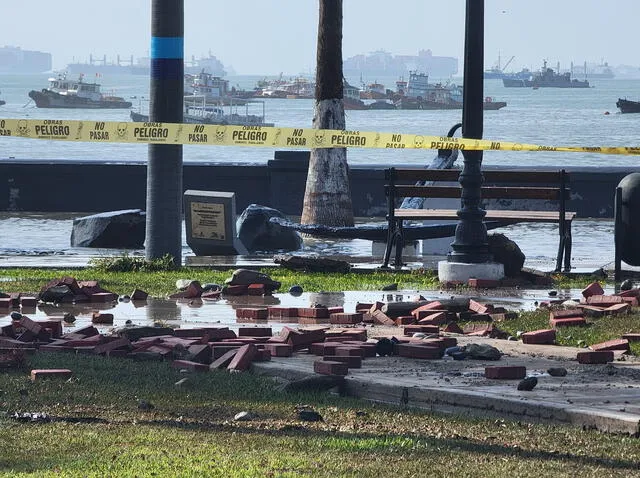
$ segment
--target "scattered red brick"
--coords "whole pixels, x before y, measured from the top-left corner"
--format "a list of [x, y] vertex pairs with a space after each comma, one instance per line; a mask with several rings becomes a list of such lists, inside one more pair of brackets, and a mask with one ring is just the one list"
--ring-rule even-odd
[[523, 333], [521, 336], [522, 342], [525, 344], [555, 344], [556, 336], [556, 329], [544, 329]]
[[608, 363], [613, 361], [614, 357], [614, 352], [609, 350], [607, 351], [586, 351], [577, 353], [577, 361], [581, 364], [603, 364]]
[[268, 320], [268, 308], [240, 308], [236, 310], [236, 317], [240, 319], [263, 320]]
[[130, 295], [130, 300], [135, 301], [142, 301], [147, 300], [148, 297], [148, 293], [139, 289], [134, 289], [134, 290]]
[[470, 278], [468, 281], [468, 286], [474, 288], [496, 288], [500, 286], [500, 280], [484, 279]]
[[602, 343], [596, 344], [591, 345], [590, 348], [595, 351], [609, 351], [618, 350], [629, 351], [630, 347], [629, 342], [625, 337], [621, 339], [616, 339], [607, 341]]
[[550, 327], [576, 326], [583, 326], [587, 325], [586, 320], [582, 317], [567, 317], [569, 318], [550, 319]]
[[608, 307], [617, 304], [624, 303], [624, 298], [620, 296], [610, 295], [594, 295], [587, 297], [586, 302], [590, 305], [594, 305], [602, 307]]
[[298, 309], [295, 307], [269, 307], [268, 311], [268, 315], [269, 319], [276, 319], [296, 317], [298, 316]]
[[394, 320], [392, 319], [380, 310], [376, 310], [370, 315], [372, 315], [374, 324], [377, 324], [387, 326], [394, 326], [395, 324]]
[[583, 297], [588, 298], [595, 295], [602, 295], [604, 294], [604, 290], [598, 282], [594, 282], [590, 284], [589, 284], [582, 292]]
[[331, 375], [346, 376], [348, 373], [348, 367], [346, 363], [330, 361], [318, 360], [320, 361], [314, 361], [314, 372], [325, 375]]
[[33, 369], [30, 374], [32, 382], [33, 381], [50, 378], [61, 379], [69, 379], [72, 375], [72, 371], [68, 369]]
[[412, 315], [408, 315], [410, 316], [400, 316], [395, 319], [395, 324], [398, 326], [411, 325], [416, 323], [416, 318]]
[[[280, 344], [276, 343], [268, 343], [264, 345], [265, 349], [269, 351], [271, 356], [278, 357], [288, 357], [292, 355], [293, 349], [292, 345], [285, 343]], [[312, 345], [317, 345], [316, 343]]]
[[317, 318], [329, 318], [329, 310], [325, 307], [310, 307], [306, 308], [298, 308], [298, 314], [300, 317]]
[[337, 355], [329, 356], [325, 355], [323, 358], [323, 361], [327, 361], [338, 362], [346, 364], [348, 368], [362, 368], [362, 358], [357, 356], [343, 356]]
[[[223, 354], [216, 358], [210, 365], [210, 370], [215, 370], [227, 367], [238, 352], [239, 348], [234, 348], [227, 351]], [[213, 350], [215, 351], [215, 347]]]

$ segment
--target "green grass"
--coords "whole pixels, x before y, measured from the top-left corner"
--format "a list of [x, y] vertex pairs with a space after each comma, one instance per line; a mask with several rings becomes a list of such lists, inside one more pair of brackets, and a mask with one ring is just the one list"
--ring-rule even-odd
[[[70, 275], [78, 280], [98, 280], [101, 286], [121, 295], [131, 293], [134, 288], [142, 289], [155, 297], [164, 297], [176, 291], [175, 284], [178, 279], [198, 280], [202, 283], [214, 283], [223, 284], [226, 279], [230, 278], [233, 270], [215, 270], [200, 268], [183, 268], [176, 270], [125, 272], [119, 272], [95, 268], [69, 269], [37, 269], [21, 268], [17, 269], [0, 269], [0, 292], [36, 292], [50, 280]], [[329, 273], [295, 272], [280, 268], [261, 270], [272, 278], [282, 283], [280, 291], [286, 292], [292, 285], [301, 285], [305, 291], [316, 292], [322, 291], [331, 292], [350, 290], [379, 290], [384, 286], [398, 282], [398, 289], [437, 289], [439, 285], [436, 272], [422, 270], [411, 273], [401, 272], [343, 273]]]
[[[485, 477], [522, 476], [640, 476], [640, 443], [637, 439], [562, 426], [535, 425], [501, 420], [472, 419], [380, 405], [323, 394], [286, 395], [278, 392], [273, 381], [249, 373], [231, 374], [224, 372], [188, 375], [187, 386], [178, 388], [173, 384], [183, 376], [167, 364], [96, 357], [41, 353], [31, 356], [25, 370], [0, 373], [0, 411], [47, 412], [53, 419], [49, 424], [21, 423], [0, 414], [0, 476], [253, 476], [257, 477], [318, 476], [480, 476]], [[29, 382], [28, 369], [38, 367], [72, 368], [73, 380]], [[312, 423], [298, 421], [295, 411], [297, 403], [312, 406], [322, 414], [324, 422]], [[233, 416], [244, 409], [258, 416], [251, 422], [233, 422]], [[136, 404], [140, 398], [155, 404], [152, 411], [140, 411]], [[102, 423], [77, 423], [79, 417], [101, 419]]]

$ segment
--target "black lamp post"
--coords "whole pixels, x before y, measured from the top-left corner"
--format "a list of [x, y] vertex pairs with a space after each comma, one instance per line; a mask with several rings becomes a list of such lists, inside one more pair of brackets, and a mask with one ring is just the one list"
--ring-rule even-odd
[[[459, 180], [462, 188], [461, 199], [461, 209], [457, 211], [459, 222], [456, 228], [455, 239], [451, 246], [453, 251], [448, 254], [448, 262], [465, 263], [481, 263], [493, 261], [488, 249], [487, 232], [483, 219], [486, 213], [480, 206], [483, 178], [481, 170], [483, 152], [463, 150], [464, 164]], [[484, 0], [466, 0], [464, 70], [462, 136], [466, 138], [481, 139], [483, 132], [483, 107], [484, 99], [483, 82], [484, 60]]]
[[[147, 259], [156, 259], [168, 254], [172, 256], [176, 265], [182, 265], [182, 221], [183, 167], [182, 145], [150, 144], [148, 149], [146, 213], [146, 231], [145, 254]], [[183, 119], [184, 75], [184, 0], [152, 0], [152, 21], [149, 122], [182, 123]]]

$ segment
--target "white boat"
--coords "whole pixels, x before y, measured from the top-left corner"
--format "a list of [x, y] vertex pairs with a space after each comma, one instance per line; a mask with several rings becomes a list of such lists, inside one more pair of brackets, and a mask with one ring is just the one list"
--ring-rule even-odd
[[29, 97], [34, 100], [38, 108], [77, 108], [100, 109], [109, 109], [130, 108], [132, 103], [124, 100], [124, 98], [110, 95], [104, 95], [100, 90], [101, 86], [97, 83], [84, 82], [84, 75], [80, 74], [78, 80], [68, 80], [66, 73], [61, 73], [56, 77], [49, 78], [49, 87], [45, 88], [40, 91], [32, 90], [29, 93]]
[[235, 89], [229, 91], [229, 81], [217, 76], [208, 73], [203, 70], [195, 75], [189, 74], [185, 74], [184, 88], [185, 100], [189, 100], [195, 97], [203, 97], [206, 103], [211, 104], [232, 104], [241, 105], [246, 103], [245, 98], [239, 98], [234, 95]]
[[[274, 123], [267, 123], [265, 120], [265, 102], [259, 100], [245, 101], [242, 105], [233, 103], [228, 105], [220, 103], [218, 105], [207, 102], [204, 96], [191, 95], [193, 96], [185, 97], [183, 119], [184, 123], [197, 124], [216, 124], [250, 126], [274, 126]], [[132, 110], [130, 114], [132, 121], [139, 122], [149, 122], [149, 115], [142, 112], [142, 104], [140, 104], [137, 112]]]

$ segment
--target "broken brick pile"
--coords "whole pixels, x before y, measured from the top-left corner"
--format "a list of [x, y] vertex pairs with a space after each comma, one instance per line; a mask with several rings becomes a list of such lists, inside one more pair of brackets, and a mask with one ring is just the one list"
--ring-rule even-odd
[[[567, 300], [554, 300], [541, 304], [541, 307], [549, 307], [549, 322], [550, 328], [523, 333], [521, 337], [524, 344], [555, 344], [557, 328], [571, 326], [589, 326], [588, 318], [596, 318], [631, 313], [633, 307], [637, 307], [640, 296], [640, 289], [636, 288], [610, 295], [606, 295], [601, 285], [597, 282], [593, 282], [584, 289], [580, 301], [573, 306], [566, 306]], [[591, 350], [577, 353], [577, 359], [579, 363], [590, 364], [611, 362], [614, 358], [614, 351], [630, 351], [630, 341], [640, 341], [640, 333], [627, 333], [620, 338], [589, 346]]]
[[[248, 369], [252, 362], [269, 360], [273, 357], [289, 357], [295, 352], [306, 352], [320, 357], [314, 362], [314, 371], [321, 374], [347, 375], [349, 368], [360, 368], [364, 359], [377, 356], [377, 340], [368, 341], [367, 329], [354, 327], [371, 324], [397, 328], [403, 332], [393, 339], [391, 354], [418, 359], [441, 359], [446, 349], [457, 345], [456, 338], [440, 332], [506, 339], [508, 335], [494, 324], [518, 315], [503, 308], [469, 299], [460, 301], [436, 300], [428, 301], [421, 298], [418, 302], [357, 304], [355, 312], [347, 313], [340, 307], [249, 307], [236, 309], [237, 321], [241, 323], [294, 318], [301, 325], [315, 325], [321, 327], [296, 329], [284, 326], [280, 334], [273, 336], [271, 327], [264, 326], [240, 327], [237, 333], [226, 327], [172, 328], [154, 327], [125, 327], [113, 335], [102, 335], [95, 326], [87, 326], [66, 334], [62, 333], [62, 317], [52, 317], [47, 320], [33, 320], [22, 314], [10, 324], [0, 328], [0, 357], [28, 353], [36, 350], [52, 352], [69, 352], [133, 358], [139, 360], [171, 360], [174, 367], [196, 371], [222, 370], [239, 371]], [[550, 308], [550, 328], [522, 334], [523, 344], [555, 344], [556, 327], [586, 324], [586, 317], [626, 313], [639, 304], [640, 288], [606, 296], [597, 282], [584, 289], [582, 303], [570, 308], [553, 308], [561, 301], [551, 301], [542, 305]], [[66, 277], [49, 283], [41, 290], [40, 298], [13, 293], [0, 298], [0, 307], [25, 309], [36, 305], [38, 300], [47, 294], [63, 301], [84, 302], [90, 301], [101, 302], [118, 300], [117, 295], [101, 288], [96, 281], [79, 281]], [[629, 340], [640, 340], [640, 334], [627, 334], [623, 338], [592, 346], [592, 350], [579, 352], [576, 359], [581, 363], [605, 363], [613, 360], [613, 350], [629, 350]], [[204, 292], [198, 281], [192, 281], [186, 289], [172, 298], [204, 297], [209, 293], [213, 299], [230, 291], [231, 284], [218, 291]], [[270, 295], [275, 287], [265, 284], [240, 284], [231, 293]], [[514, 378], [523, 374], [508, 367], [486, 368], [486, 378]], [[113, 324], [113, 315], [97, 312], [92, 317], [94, 324]], [[147, 298], [144, 292], [135, 290], [131, 298]]]

